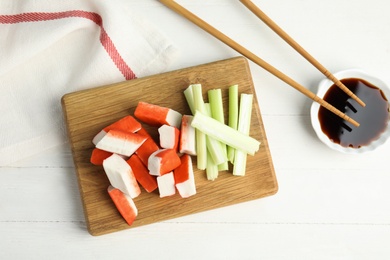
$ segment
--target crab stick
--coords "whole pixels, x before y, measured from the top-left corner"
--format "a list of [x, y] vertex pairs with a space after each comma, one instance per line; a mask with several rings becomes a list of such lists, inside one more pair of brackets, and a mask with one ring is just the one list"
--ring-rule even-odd
[[174, 169], [174, 173], [175, 185], [181, 197], [186, 198], [196, 194], [196, 186], [195, 184], [193, 168], [191, 156], [187, 154], [184, 154], [181, 158], [181, 165]]
[[135, 133], [136, 132], [141, 129], [141, 125], [133, 116], [129, 115], [128, 115], [108, 126], [103, 129], [104, 130], [107, 132], [113, 129], [118, 130]]
[[95, 147], [92, 151], [90, 159], [90, 162], [95, 165], [102, 165], [104, 160], [112, 155], [112, 154], [113, 153], [109, 152], [96, 148]]
[[158, 186], [160, 198], [174, 195], [176, 193], [174, 177], [173, 172], [169, 172], [169, 173], [157, 177]]
[[148, 159], [150, 155], [160, 149], [158, 145], [144, 128], [142, 128], [136, 133], [146, 137], [148, 137], [147, 138], [143, 144], [137, 149], [135, 153], [137, 154], [140, 159], [144, 164], [146, 167], [148, 164]]
[[183, 115], [181, 125], [180, 137], [179, 148], [179, 152], [191, 155], [196, 155], [196, 145], [195, 138], [196, 134], [195, 128], [191, 126], [191, 121], [192, 123], [193, 116], [189, 115]]
[[145, 141], [148, 137], [135, 133], [125, 132], [117, 130], [112, 129], [107, 133], [97, 142], [96, 147], [102, 150], [127, 156], [131, 156]]
[[129, 115], [122, 118], [108, 126], [104, 128], [94, 137], [92, 142], [96, 145], [99, 140], [107, 133], [111, 130], [119, 130], [121, 131], [134, 133], [140, 130], [141, 128], [141, 124], [132, 116]]
[[135, 110], [134, 114], [136, 118], [149, 125], [154, 126], [160, 126], [166, 124], [166, 125], [175, 126], [176, 128], [180, 128], [181, 120], [182, 115], [178, 112], [169, 108], [164, 107], [144, 102], [139, 102]]
[[132, 198], [118, 189], [110, 185], [107, 190], [109, 195], [114, 203], [117, 209], [128, 225], [132, 225], [138, 214], [138, 210]]
[[180, 136], [180, 130], [175, 127], [166, 125], [162, 125], [162, 126], [158, 128], [160, 144], [161, 149], [162, 148], [173, 149], [173, 150], [178, 151], [179, 140]]
[[148, 167], [150, 174], [156, 176], [160, 176], [170, 172], [180, 165], [181, 163], [180, 158], [177, 154], [175, 150], [171, 149], [159, 149], [150, 156], [148, 160]]
[[122, 157], [116, 154], [114, 154], [109, 157], [103, 161], [103, 167], [106, 174], [112, 186], [120, 190], [124, 193], [128, 195], [132, 198], [137, 197], [141, 192], [138, 184], [131, 167]]
[[133, 171], [133, 173], [136, 179], [145, 190], [150, 193], [151, 192], [157, 189], [157, 184], [156, 177], [150, 175], [148, 170], [139, 157], [135, 154], [133, 154], [127, 161], [127, 162], [131, 167]]

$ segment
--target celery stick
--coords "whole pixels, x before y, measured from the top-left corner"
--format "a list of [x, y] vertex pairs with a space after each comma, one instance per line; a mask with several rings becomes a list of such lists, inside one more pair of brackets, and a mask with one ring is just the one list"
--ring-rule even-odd
[[[224, 124], [225, 123], [223, 106], [222, 93], [221, 89], [212, 89], [208, 91], [208, 96], [210, 107], [211, 112], [211, 116], [215, 119]], [[228, 160], [226, 160], [226, 161], [220, 164], [218, 164], [218, 169], [221, 171], [228, 170]], [[227, 148], [226, 144], [222, 143], [221, 142], [223, 152], [225, 157], [227, 158]]]
[[214, 163], [212, 158], [211, 157], [210, 153], [207, 150], [207, 161], [206, 172], [206, 176], [208, 180], [215, 180], [218, 176], [219, 172], [218, 171], [218, 166]]
[[228, 119], [228, 125], [234, 129], [237, 129], [238, 121], [238, 116], [239, 110], [238, 103], [238, 85], [233, 85], [229, 87], [229, 107], [228, 112], [229, 110]]
[[235, 154], [233, 166], [233, 175], [236, 176], [245, 176], [247, 158], [247, 154], [244, 152], [236, 149], [235, 152]]
[[[253, 98], [253, 94], [240, 94], [240, 104], [237, 130], [245, 135], [249, 135], [250, 129], [252, 109]], [[247, 154], [241, 150], [236, 149], [235, 152], [233, 167], [233, 175], [240, 176], [244, 176], [245, 174], [246, 168]]]
[[203, 113], [205, 113], [205, 109], [203, 97], [202, 88], [201, 84], [194, 84], [192, 85], [191, 85], [193, 97], [195, 111], [198, 110]]
[[236, 149], [239, 149], [248, 154], [253, 155], [259, 150], [260, 142], [255, 139], [236, 130], [226, 125], [221, 123], [214, 119], [205, 115], [199, 111], [196, 111], [191, 125], [205, 134], [210, 136]]
[[[197, 168], [201, 170], [205, 170], [207, 165], [207, 154], [206, 137], [204, 133], [202, 131], [196, 130], [196, 142], [197, 164]], [[193, 95], [194, 106], [193, 106], [195, 111], [200, 111], [201, 113], [205, 113], [205, 110], [203, 97], [202, 92], [202, 88], [201, 84], [194, 84], [191, 86]]]
[[223, 106], [222, 93], [221, 89], [212, 89], [208, 91], [208, 98], [210, 106], [211, 114], [212, 117], [222, 123], [225, 121], [224, 116]]
[[185, 90], [184, 91], [184, 95], [186, 99], [188, 105], [193, 116], [195, 113], [193, 92], [192, 89], [192, 85], [191, 85]]
[[[236, 129], [237, 129], [238, 117], [238, 85], [233, 85], [229, 87], [229, 107], [228, 112], [229, 110], [228, 119], [228, 124], [231, 128]], [[234, 157], [235, 151], [234, 153], [234, 148], [228, 145], [227, 150], [227, 155], [228, 159], [232, 164], [234, 161]]]
[[[223, 149], [221, 142], [207, 135], [206, 136], [206, 143], [207, 149], [214, 163], [214, 164], [219, 165], [223, 163], [227, 162], [227, 158], [226, 153]], [[205, 114], [210, 117], [211, 117], [211, 112], [210, 105], [209, 103], [205, 103], [205, 109], [206, 113]]]
[[206, 137], [204, 133], [198, 130], [196, 130], [196, 143], [197, 163], [197, 167], [199, 170], [203, 170], [206, 168], [207, 160], [207, 154]]

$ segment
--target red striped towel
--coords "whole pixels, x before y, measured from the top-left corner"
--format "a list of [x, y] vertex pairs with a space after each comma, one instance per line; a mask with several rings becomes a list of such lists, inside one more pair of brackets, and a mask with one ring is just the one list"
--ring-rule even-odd
[[34, 1], [15, 0], [0, 2], [0, 114], [0, 165], [6, 165], [66, 142], [60, 98], [66, 93], [78, 90], [132, 79], [165, 71], [178, 53], [169, 40], [146, 21], [131, 11], [131, 1], [106, 1], [102, 0], [86, 1], [69, 0], [65, 1]]

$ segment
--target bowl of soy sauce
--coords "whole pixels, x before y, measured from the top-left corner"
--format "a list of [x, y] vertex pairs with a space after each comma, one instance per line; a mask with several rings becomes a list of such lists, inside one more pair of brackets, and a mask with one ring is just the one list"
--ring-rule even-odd
[[358, 122], [360, 126], [356, 127], [318, 104], [314, 102], [311, 107], [311, 117], [312, 125], [319, 139], [329, 147], [340, 152], [357, 154], [372, 151], [386, 142], [390, 135], [390, 128], [389, 124], [390, 114], [390, 107], [388, 97], [390, 98], [390, 89], [387, 84], [378, 78], [363, 71], [358, 69], [349, 69], [334, 74], [341, 82], [365, 103], [364, 107], [359, 104], [345, 93], [329, 79], [325, 79], [320, 82], [318, 86], [317, 96], [323, 99], [344, 113]]

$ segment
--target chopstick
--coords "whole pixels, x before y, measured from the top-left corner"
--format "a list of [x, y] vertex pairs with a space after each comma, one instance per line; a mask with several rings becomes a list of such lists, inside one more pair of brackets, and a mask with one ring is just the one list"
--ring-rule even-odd
[[321, 72], [337, 86], [353, 99], [359, 104], [365, 108], [365, 103], [359, 98], [351, 91], [340, 81], [311, 55], [304, 49], [293, 39], [282, 29], [251, 1], [249, 0], [239, 0], [244, 5], [253, 13], [259, 18], [269, 27], [284, 40], [293, 48], [299, 53], [308, 61]]
[[343, 119], [348, 122], [357, 127], [360, 125], [359, 123], [342, 112], [327, 102], [286, 75], [242, 46], [192, 13], [174, 1], [172, 0], [160, 0], [160, 2], [167, 6], [172, 10], [179, 14], [210, 34], [221, 41], [241, 54], [246, 57], [253, 62], [269, 72], [283, 81], [322, 106]]

